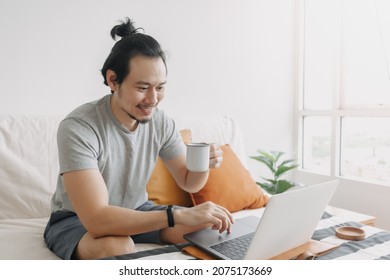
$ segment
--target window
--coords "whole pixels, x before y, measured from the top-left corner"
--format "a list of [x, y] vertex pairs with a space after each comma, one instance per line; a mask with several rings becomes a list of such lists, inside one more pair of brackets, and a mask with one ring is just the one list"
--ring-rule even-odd
[[302, 168], [308, 171], [333, 176], [341, 176], [363, 181], [373, 181], [390, 185], [390, 19], [390, 0], [301, 0], [300, 13], [300, 68], [298, 108], [299, 140]]
[[341, 159], [340, 174], [344, 176], [350, 176], [375, 180], [385, 182], [390, 182], [390, 118], [376, 118], [354, 117], [342, 118], [342, 126], [341, 153]]

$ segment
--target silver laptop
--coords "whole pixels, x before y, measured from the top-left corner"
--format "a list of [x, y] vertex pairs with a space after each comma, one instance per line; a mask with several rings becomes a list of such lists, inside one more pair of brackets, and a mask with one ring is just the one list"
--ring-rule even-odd
[[284, 192], [271, 197], [267, 205], [261, 218], [250, 216], [235, 220], [230, 233], [225, 232], [220, 235], [218, 231], [208, 228], [185, 235], [184, 238], [194, 245], [199, 247], [219, 259], [269, 259], [305, 243], [310, 240], [330, 200], [338, 185], [338, 180], [327, 182]]

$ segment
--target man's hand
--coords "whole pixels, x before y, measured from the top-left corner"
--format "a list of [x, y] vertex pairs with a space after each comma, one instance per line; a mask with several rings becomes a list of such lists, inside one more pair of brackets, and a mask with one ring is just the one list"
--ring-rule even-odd
[[223, 152], [220, 145], [213, 143], [211, 144], [210, 145], [210, 160], [209, 167], [212, 168], [219, 168], [221, 165], [223, 158]]
[[213, 230], [217, 230], [221, 233], [226, 230], [230, 234], [231, 224], [234, 223], [232, 214], [225, 208], [212, 202], [209, 201], [190, 208], [182, 208], [174, 210], [174, 218], [177, 223], [188, 226], [196, 226], [204, 224], [210, 224]]

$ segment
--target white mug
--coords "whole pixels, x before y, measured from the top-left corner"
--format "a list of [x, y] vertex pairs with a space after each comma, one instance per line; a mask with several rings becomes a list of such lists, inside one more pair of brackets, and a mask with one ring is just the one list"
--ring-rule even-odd
[[187, 146], [186, 159], [186, 166], [189, 171], [196, 172], [204, 172], [208, 170], [209, 168], [210, 149], [210, 145], [206, 143], [189, 143], [185, 146]]

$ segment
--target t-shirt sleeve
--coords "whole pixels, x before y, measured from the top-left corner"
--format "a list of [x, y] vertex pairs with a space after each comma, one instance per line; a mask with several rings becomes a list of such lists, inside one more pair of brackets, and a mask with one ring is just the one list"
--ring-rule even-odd
[[98, 168], [99, 143], [97, 135], [91, 127], [82, 121], [75, 119], [65, 119], [60, 124], [57, 133], [57, 141], [59, 158], [60, 170], [61, 175], [66, 172], [88, 169], [93, 169]]
[[167, 161], [176, 157], [185, 152], [185, 146], [179, 133], [176, 127], [174, 120], [164, 115], [165, 116], [164, 123], [164, 131], [163, 135], [165, 136], [164, 139], [161, 150], [160, 149], [159, 155], [163, 161]]

